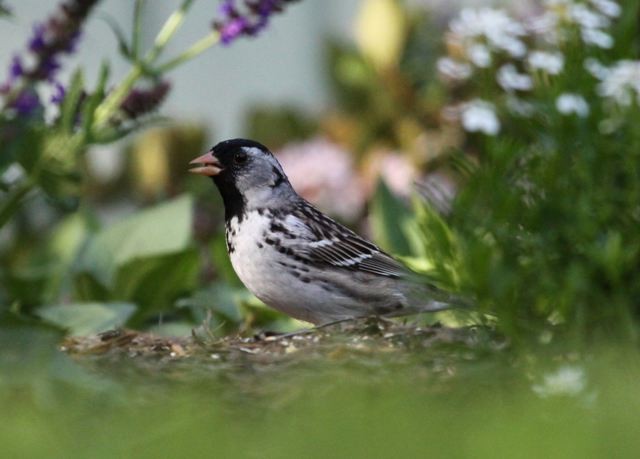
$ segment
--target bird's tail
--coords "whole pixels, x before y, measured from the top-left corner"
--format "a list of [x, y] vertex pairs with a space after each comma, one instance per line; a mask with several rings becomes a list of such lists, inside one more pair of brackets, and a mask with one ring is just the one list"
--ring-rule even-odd
[[457, 293], [453, 293], [429, 284], [421, 283], [411, 283], [407, 285], [406, 296], [410, 303], [410, 308], [417, 312], [434, 312], [451, 309], [472, 310], [474, 302], [469, 298]]

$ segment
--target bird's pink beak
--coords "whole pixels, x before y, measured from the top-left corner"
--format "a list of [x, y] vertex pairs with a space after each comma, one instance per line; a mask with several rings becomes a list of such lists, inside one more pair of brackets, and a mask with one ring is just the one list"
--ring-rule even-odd
[[192, 168], [188, 171], [197, 174], [207, 176], [215, 176], [219, 174], [223, 169], [220, 163], [217, 158], [213, 155], [211, 151], [189, 162], [190, 165], [196, 166]]

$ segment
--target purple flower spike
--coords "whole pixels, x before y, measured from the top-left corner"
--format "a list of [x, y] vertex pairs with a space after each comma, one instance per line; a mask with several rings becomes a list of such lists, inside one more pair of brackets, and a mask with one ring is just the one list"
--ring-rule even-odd
[[60, 62], [64, 56], [74, 52], [83, 27], [87, 18], [99, 0], [63, 0], [56, 11], [45, 20], [41, 22], [35, 23], [25, 51], [30, 55], [29, 64], [23, 64], [24, 60], [17, 56], [11, 61], [8, 80], [0, 86], [0, 93], [5, 95], [5, 106], [11, 107], [17, 116], [30, 116], [36, 108], [41, 108], [42, 104], [35, 89], [41, 83], [47, 83], [52, 85], [53, 93], [51, 101], [55, 103], [61, 102], [64, 97], [64, 87], [57, 82], [55, 77], [61, 66]]
[[158, 81], [151, 87], [144, 89], [135, 88], [130, 92], [122, 103], [120, 107], [125, 117], [132, 120], [149, 113], [153, 111], [161, 105], [169, 92], [171, 87], [169, 82], [165, 81]]
[[221, 42], [226, 46], [242, 35], [249, 36], [255, 36], [268, 26], [269, 20], [272, 15], [283, 11], [285, 5], [298, 0], [244, 0], [244, 6], [242, 14], [237, 8], [235, 0], [223, 0], [218, 8], [222, 17], [220, 21], [214, 21], [213, 27], [220, 33]]
[[28, 116], [32, 114], [35, 110], [41, 107], [40, 99], [35, 91], [28, 89], [24, 89], [12, 102], [11, 107], [21, 116]]
[[[70, 54], [74, 52], [85, 20], [99, 0], [64, 0], [57, 11], [46, 20], [34, 24], [32, 34], [27, 43], [28, 50], [33, 56], [35, 62], [26, 68], [21, 68], [19, 76], [24, 79], [26, 83], [32, 83], [40, 81], [53, 81], [55, 74], [60, 67], [60, 59], [65, 54]], [[19, 73], [14, 71], [13, 66], [10, 71], [13, 76]]]

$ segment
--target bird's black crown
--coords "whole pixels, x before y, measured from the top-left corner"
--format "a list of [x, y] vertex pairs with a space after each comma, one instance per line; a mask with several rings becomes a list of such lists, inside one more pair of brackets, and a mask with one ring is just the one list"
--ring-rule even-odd
[[262, 144], [256, 141], [239, 138], [221, 141], [209, 150], [215, 155], [215, 156], [222, 160], [226, 156], [233, 155], [242, 150], [242, 148], [257, 148], [266, 153], [269, 152], [268, 148]]

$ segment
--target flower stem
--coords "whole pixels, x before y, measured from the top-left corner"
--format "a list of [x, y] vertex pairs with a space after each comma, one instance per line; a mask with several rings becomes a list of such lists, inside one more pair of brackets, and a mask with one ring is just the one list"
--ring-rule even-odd
[[187, 12], [191, 6], [194, 0], [183, 0], [183, 2], [179, 8], [173, 12], [165, 22], [155, 39], [154, 45], [145, 58], [145, 61], [149, 64], [154, 62], [165, 48], [167, 44], [183, 23]]
[[99, 129], [117, 112], [122, 102], [126, 97], [140, 77], [144, 75], [146, 69], [153, 65], [168, 43], [175, 34], [185, 20], [186, 14], [195, 0], [183, 0], [181, 6], [171, 14], [157, 34], [153, 47], [142, 60], [136, 63], [125, 78], [121, 82], [105, 99], [97, 108], [93, 125], [93, 130]]
[[157, 69], [158, 73], [165, 73], [182, 64], [196, 57], [206, 50], [219, 42], [220, 34], [214, 31], [197, 41], [182, 53], [161, 65]]
[[140, 55], [141, 40], [140, 35], [142, 24], [142, 12], [145, 4], [145, 0], [136, 0], [134, 8], [133, 26], [131, 47], [134, 59], [137, 61]]

